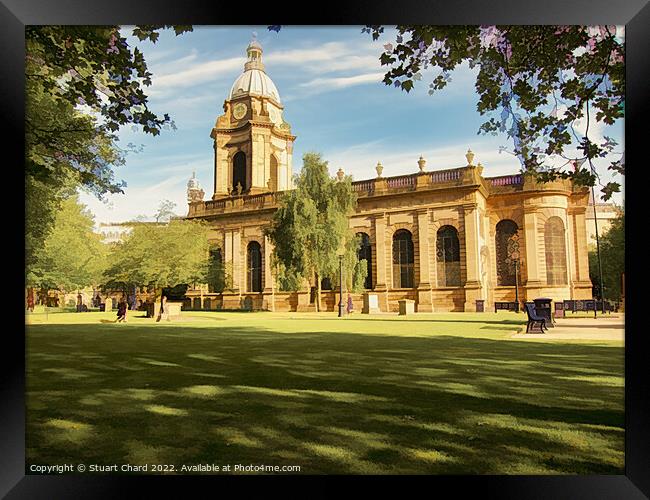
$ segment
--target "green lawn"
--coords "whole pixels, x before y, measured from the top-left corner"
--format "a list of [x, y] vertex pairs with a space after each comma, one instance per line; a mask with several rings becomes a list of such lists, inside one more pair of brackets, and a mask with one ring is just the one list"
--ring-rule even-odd
[[524, 316], [509, 312], [441, 314], [361, 316], [338, 319], [335, 314], [185, 312], [183, 322], [157, 323], [131, 315], [127, 324], [108, 324], [116, 317], [115, 312], [39, 314], [29, 316], [27, 331], [27, 464], [176, 464], [177, 471], [182, 464], [300, 465], [301, 473], [404, 474], [622, 474], [624, 465], [624, 353], [622, 343], [510, 338], [525, 325]]

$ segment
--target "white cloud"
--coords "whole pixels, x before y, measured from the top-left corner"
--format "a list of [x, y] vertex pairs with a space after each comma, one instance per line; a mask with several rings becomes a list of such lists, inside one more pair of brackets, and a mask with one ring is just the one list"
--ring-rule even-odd
[[[323, 157], [329, 161], [330, 173], [334, 172], [340, 167], [348, 174], [352, 174], [355, 180], [367, 179], [376, 177], [375, 167], [378, 161], [384, 166], [382, 175], [386, 177], [414, 173], [420, 171], [417, 164], [420, 154], [427, 160], [426, 171], [440, 170], [460, 167], [466, 165], [465, 154], [468, 148], [468, 144], [458, 144], [447, 146], [430, 148], [396, 147], [392, 141], [374, 141], [339, 150], [326, 151]], [[483, 176], [495, 176], [515, 173], [519, 171], [519, 162], [507, 153], [498, 153], [498, 146], [492, 141], [479, 141], [473, 141], [471, 148], [475, 154], [474, 163], [481, 162], [484, 167]]]
[[149, 89], [148, 94], [155, 97], [169, 95], [174, 89], [193, 86], [212, 80], [220, 76], [233, 76], [236, 69], [242, 69], [245, 61], [244, 57], [236, 57], [228, 59], [210, 61], [189, 66], [179, 63], [167, 73], [156, 75], [152, 78], [152, 84]]

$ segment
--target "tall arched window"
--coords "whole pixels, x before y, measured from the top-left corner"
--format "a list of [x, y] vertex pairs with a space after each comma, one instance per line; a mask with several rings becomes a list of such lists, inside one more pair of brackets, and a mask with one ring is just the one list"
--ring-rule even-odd
[[563, 221], [558, 216], [548, 218], [545, 224], [544, 231], [546, 265], [547, 285], [567, 285], [566, 249], [565, 242], [565, 233]]
[[233, 182], [232, 189], [236, 191], [238, 183], [241, 184], [242, 192], [247, 191], [246, 174], [246, 156], [244, 152], [240, 151], [234, 155], [233, 160]]
[[258, 242], [253, 241], [248, 244], [247, 259], [247, 287], [249, 292], [262, 292], [262, 263], [261, 248]]
[[512, 238], [518, 233], [518, 226], [514, 221], [505, 219], [500, 221], [496, 226], [495, 244], [496, 250], [497, 286], [515, 286], [516, 282], [515, 263], [513, 259], [513, 252], [519, 252], [518, 243], [517, 238]]
[[358, 252], [358, 260], [360, 261], [364, 259], [367, 261], [367, 275], [364, 284], [364, 289], [372, 289], [372, 252], [369, 235], [365, 233], [356, 233], [361, 239], [361, 245]]
[[394, 233], [393, 240], [393, 284], [394, 288], [414, 288], [414, 248], [411, 233], [407, 230], [402, 229]]
[[437, 275], [438, 287], [461, 286], [460, 265], [460, 248], [457, 229], [452, 226], [447, 225], [440, 228], [437, 233], [436, 253], [437, 261]]
[[225, 275], [221, 248], [215, 247], [210, 249], [210, 255], [208, 271], [208, 282], [209, 292], [221, 293], [225, 286]]

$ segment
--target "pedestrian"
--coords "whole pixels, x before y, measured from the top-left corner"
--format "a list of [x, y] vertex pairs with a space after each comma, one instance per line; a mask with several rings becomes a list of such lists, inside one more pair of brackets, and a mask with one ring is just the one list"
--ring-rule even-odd
[[352, 311], [353, 313], [353, 302], [352, 298], [350, 294], [348, 294], [347, 299], [347, 312], [349, 315]]
[[123, 296], [122, 298], [118, 304], [117, 311], [117, 320], [114, 322], [126, 322], [127, 308], [127, 303]]
[[168, 320], [168, 312], [166, 307], [167, 297], [163, 294], [161, 298], [161, 305], [158, 317], [157, 316], [156, 322], [159, 322], [163, 317]]
[[76, 311], [78, 312], [82, 312], [83, 298], [80, 292], [79, 292], [77, 296], [77, 304]]
[[28, 291], [27, 304], [27, 308], [30, 312], [34, 313], [34, 292], [33, 288], [29, 288]]

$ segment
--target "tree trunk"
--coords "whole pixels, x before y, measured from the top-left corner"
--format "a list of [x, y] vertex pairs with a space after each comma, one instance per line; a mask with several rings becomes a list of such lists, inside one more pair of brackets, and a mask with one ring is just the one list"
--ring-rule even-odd
[[318, 273], [317, 272], [315, 273], [316, 281], [317, 292], [316, 295], [316, 312], [320, 312], [321, 308], [321, 286], [320, 277]]

